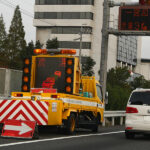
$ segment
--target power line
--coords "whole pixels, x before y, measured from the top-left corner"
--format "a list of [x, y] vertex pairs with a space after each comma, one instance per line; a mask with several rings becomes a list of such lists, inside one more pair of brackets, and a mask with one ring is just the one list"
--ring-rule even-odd
[[[16, 5], [6, 0], [4, 1], [1, 0], [0, 3], [1, 3], [6, 6], [14, 9], [16, 8]], [[20, 8], [21, 12], [25, 15], [34, 19], [34, 15], [32, 13], [27, 11], [27, 10]], [[40, 21], [48, 24], [51, 26], [55, 26], [55, 25], [43, 20], [39, 19]]]

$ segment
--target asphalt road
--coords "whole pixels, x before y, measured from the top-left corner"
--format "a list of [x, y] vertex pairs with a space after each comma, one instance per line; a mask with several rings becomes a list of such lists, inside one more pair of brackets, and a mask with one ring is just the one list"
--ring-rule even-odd
[[50, 129], [48, 133], [47, 129], [42, 129], [40, 132], [40, 139], [38, 140], [30, 140], [8, 139], [0, 138], [0, 150], [69, 150], [67, 149], [76, 150], [101, 150], [99, 149], [108, 150], [143, 150], [150, 149], [150, 135], [149, 137], [139, 136], [141, 135], [136, 136], [134, 140], [129, 140], [125, 139], [124, 132], [124, 127], [111, 127], [107, 128], [101, 128], [99, 129], [99, 133], [94, 134], [89, 131], [85, 130], [77, 130], [75, 135], [71, 136], [66, 136], [62, 134], [58, 134], [55, 129]]

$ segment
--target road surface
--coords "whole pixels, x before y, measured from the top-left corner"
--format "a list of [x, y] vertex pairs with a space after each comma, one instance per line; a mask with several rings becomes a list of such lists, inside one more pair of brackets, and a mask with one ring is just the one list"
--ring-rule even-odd
[[100, 128], [98, 133], [94, 134], [92, 132], [85, 130], [77, 130], [75, 134], [75, 135], [70, 136], [62, 134], [58, 134], [55, 129], [48, 129], [50, 131], [47, 131], [47, 129], [42, 129], [40, 131], [40, 138], [37, 140], [28, 140], [12, 139], [0, 138], [0, 150], [70, 150], [101, 150], [99, 149], [108, 150], [142, 150], [149, 149], [150, 145], [150, 136], [145, 137], [140, 135], [136, 136], [135, 139], [131, 140], [127, 140], [124, 135], [124, 127], [118, 127], [112, 127]]

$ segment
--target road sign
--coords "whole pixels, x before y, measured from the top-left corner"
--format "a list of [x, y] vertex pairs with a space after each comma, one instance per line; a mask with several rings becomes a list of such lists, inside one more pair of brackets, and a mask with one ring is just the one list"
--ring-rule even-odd
[[1, 136], [3, 137], [7, 137], [22, 138], [28, 138], [32, 139], [33, 136], [35, 131], [36, 122], [34, 121], [30, 121], [14, 120], [6, 120], [4, 123], [4, 124]]
[[136, 31], [150, 31], [150, 6], [148, 5], [141, 5], [139, 6], [121, 6], [119, 10], [119, 30], [126, 30], [131, 31], [129, 30]]

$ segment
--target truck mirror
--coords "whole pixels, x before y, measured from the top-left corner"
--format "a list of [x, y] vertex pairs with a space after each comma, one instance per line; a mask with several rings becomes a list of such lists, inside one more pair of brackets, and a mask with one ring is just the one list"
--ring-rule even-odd
[[105, 104], [108, 104], [108, 92], [106, 92], [105, 95]]

